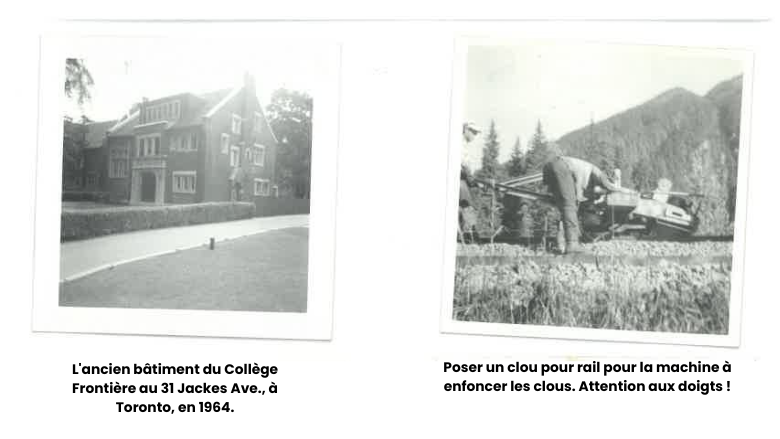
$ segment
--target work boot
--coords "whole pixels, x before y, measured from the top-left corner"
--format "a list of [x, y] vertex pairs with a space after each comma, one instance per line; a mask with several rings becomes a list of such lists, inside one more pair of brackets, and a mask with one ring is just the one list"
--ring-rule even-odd
[[565, 250], [565, 254], [577, 254], [588, 253], [588, 251], [583, 245], [578, 242], [574, 241], [576, 242], [567, 242]]

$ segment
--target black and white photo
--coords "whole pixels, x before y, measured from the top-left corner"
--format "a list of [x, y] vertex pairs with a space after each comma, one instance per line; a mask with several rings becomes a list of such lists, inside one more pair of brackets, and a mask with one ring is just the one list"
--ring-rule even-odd
[[620, 339], [677, 343], [734, 344], [738, 337], [746, 156], [745, 125], [751, 66], [748, 54], [740, 51], [659, 46], [539, 41], [505, 42], [464, 40], [456, 54], [450, 168], [457, 173], [457, 202], [448, 202], [447, 265], [442, 322], [444, 331], [491, 334]]
[[[319, 299], [312, 298], [312, 265], [322, 264], [315, 259], [332, 252], [332, 230], [320, 229], [319, 245], [313, 238], [314, 227], [327, 226], [335, 213], [330, 192], [323, 195], [318, 213], [312, 207], [319, 185], [332, 193], [335, 168], [319, 174], [315, 170], [334, 166], [336, 138], [319, 126], [336, 121], [338, 51], [329, 45], [271, 44], [264, 40], [163, 38], [75, 37], [68, 40], [44, 40], [44, 53], [51, 46], [51, 65], [60, 64], [60, 72], [42, 71], [42, 97], [60, 104], [60, 146], [58, 152], [47, 116], [41, 149], [47, 151], [44, 160], [61, 156], [61, 182], [53, 189], [48, 181], [39, 189], [60, 193], [58, 218], [38, 217], [59, 224], [59, 270], [56, 300], [59, 311], [85, 313], [123, 310], [172, 312], [183, 311], [230, 313], [255, 313], [257, 320], [309, 319], [311, 314], [329, 319], [330, 285], [319, 283]], [[49, 96], [48, 87], [56, 81], [60, 86], [60, 96]]]

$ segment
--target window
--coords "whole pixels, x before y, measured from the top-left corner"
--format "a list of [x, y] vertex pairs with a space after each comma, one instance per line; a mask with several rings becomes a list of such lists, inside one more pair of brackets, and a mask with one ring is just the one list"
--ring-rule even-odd
[[240, 163], [240, 148], [237, 146], [231, 146], [230, 149], [230, 166], [234, 167], [238, 167]]
[[253, 158], [252, 155], [252, 149], [250, 148], [245, 148], [245, 163], [252, 163]]
[[269, 196], [270, 184], [269, 180], [265, 179], [254, 179], [254, 196]]
[[197, 150], [197, 134], [193, 133], [185, 133], [174, 136], [171, 136], [170, 147], [171, 151], [188, 152]]
[[97, 173], [92, 172], [87, 174], [86, 183], [87, 187], [92, 187], [97, 186], [98, 182], [98, 177]]
[[255, 150], [254, 159], [254, 164], [258, 166], [264, 166], [265, 160], [265, 146], [259, 144], [255, 144], [254, 146]]
[[128, 161], [125, 159], [112, 159], [111, 164], [109, 170], [109, 178], [126, 178], [128, 174]]
[[242, 119], [239, 115], [233, 114], [232, 117], [232, 122], [231, 129], [232, 133], [237, 134], [241, 134], [242, 123]]
[[175, 120], [179, 118], [181, 113], [180, 110], [180, 101], [171, 101], [146, 107], [144, 114], [145, 116], [144, 123], [152, 123], [167, 120]]
[[273, 197], [278, 198], [279, 196], [279, 189], [277, 185], [273, 185], [275, 186], [272, 186], [272, 191]]
[[254, 115], [254, 131], [258, 133], [262, 132], [263, 120], [262, 114], [259, 112], [255, 112]]
[[173, 193], [183, 193], [194, 194], [196, 191], [196, 171], [176, 171], [172, 173], [173, 183]]
[[128, 147], [117, 147], [110, 150], [110, 155], [109, 174], [109, 178], [126, 178], [128, 175]]
[[160, 155], [160, 134], [151, 134], [153, 135], [139, 136], [136, 151], [136, 157], [152, 156], [156, 156]]
[[169, 147], [170, 151], [176, 151], [181, 150], [181, 137], [177, 136], [171, 136], [170, 141], [170, 145]]
[[226, 154], [228, 153], [230, 141], [230, 135], [228, 134], [223, 133], [222, 135], [221, 133], [221, 153]]

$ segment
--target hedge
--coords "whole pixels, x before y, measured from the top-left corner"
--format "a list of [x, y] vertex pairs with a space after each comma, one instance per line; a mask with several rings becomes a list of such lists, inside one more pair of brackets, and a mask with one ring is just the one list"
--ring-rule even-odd
[[285, 198], [263, 197], [255, 197], [254, 202], [256, 208], [255, 215], [259, 217], [286, 215], [292, 215], [309, 214], [310, 208], [310, 199]]
[[63, 190], [62, 195], [62, 201], [89, 201], [101, 203], [105, 203], [109, 201], [110, 197], [109, 192], [91, 191]]
[[246, 202], [213, 202], [209, 203], [157, 206], [143, 206], [108, 208], [102, 208], [83, 210], [70, 210], [64, 209], [61, 214], [61, 241], [82, 239], [111, 234], [142, 230], [210, 223], [252, 218], [255, 213], [255, 204]]

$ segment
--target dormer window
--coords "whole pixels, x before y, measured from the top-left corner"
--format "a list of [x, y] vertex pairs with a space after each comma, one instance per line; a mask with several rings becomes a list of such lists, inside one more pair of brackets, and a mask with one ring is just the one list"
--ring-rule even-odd
[[163, 121], [173, 121], [179, 119], [181, 112], [180, 101], [171, 101], [159, 104], [151, 105], [147, 106], [144, 113], [145, 118], [144, 123], [153, 123]]
[[232, 122], [231, 129], [232, 133], [237, 134], [241, 134], [242, 124], [242, 119], [239, 115], [233, 114], [232, 117]]

